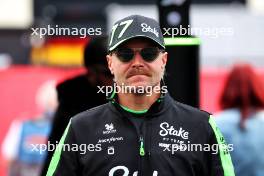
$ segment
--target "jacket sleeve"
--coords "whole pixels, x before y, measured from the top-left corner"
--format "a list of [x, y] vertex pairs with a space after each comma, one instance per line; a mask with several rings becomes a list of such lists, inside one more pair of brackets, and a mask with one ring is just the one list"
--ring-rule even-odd
[[212, 116], [210, 116], [209, 119], [209, 131], [210, 137], [209, 142], [211, 147], [214, 148], [213, 146], [217, 146], [217, 152], [212, 152], [214, 151], [209, 152], [209, 172], [211, 176], [235, 176], [234, 169], [229, 151], [230, 149], [225, 140], [222, 134], [214, 121]]
[[[68, 123], [69, 123], [70, 117], [74, 116], [73, 115], [68, 113], [69, 112], [65, 110], [71, 108], [67, 106], [61, 103], [60, 103], [53, 119], [52, 129], [51, 130], [48, 140], [50, 144], [54, 144], [54, 145], [60, 141], [61, 136], [62, 138], [63, 133], [66, 128]], [[54, 152], [53, 150], [48, 150], [46, 158], [43, 164], [42, 173], [41, 171], [41, 176], [46, 176], [46, 174]]]
[[60, 140], [59, 144], [57, 145], [48, 169], [46, 176], [74, 176], [81, 175], [77, 173], [79, 172], [78, 153], [77, 151], [71, 150], [73, 146], [73, 145], [77, 145], [75, 138], [74, 133], [72, 126], [71, 121], [70, 121], [65, 130], [61, 139]]
[[[72, 117], [78, 113], [83, 111], [86, 110], [81, 104], [85, 104], [79, 101], [79, 97], [78, 95], [75, 99], [76, 92], [73, 88], [74, 88], [75, 83], [79, 78], [78, 76], [77, 78], [63, 82], [57, 86], [57, 91], [59, 104], [55, 114], [53, 118], [52, 128], [48, 139], [49, 143], [54, 144], [54, 145], [59, 141], [62, 136], [65, 129], [66, 129], [67, 125], [69, 122], [71, 117]], [[47, 171], [51, 160], [54, 153], [54, 151], [48, 150], [47, 155], [42, 168], [41, 176], [46, 176]]]

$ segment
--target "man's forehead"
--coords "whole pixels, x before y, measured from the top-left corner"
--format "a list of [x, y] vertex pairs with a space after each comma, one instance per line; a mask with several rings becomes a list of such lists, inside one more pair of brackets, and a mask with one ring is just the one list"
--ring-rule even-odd
[[132, 47], [130, 46], [136, 47], [147, 46], [156, 47], [157, 45], [156, 43], [149, 39], [141, 37], [137, 37], [139, 38], [133, 38], [128, 40], [122, 44], [121, 44], [119, 48], [124, 47]]

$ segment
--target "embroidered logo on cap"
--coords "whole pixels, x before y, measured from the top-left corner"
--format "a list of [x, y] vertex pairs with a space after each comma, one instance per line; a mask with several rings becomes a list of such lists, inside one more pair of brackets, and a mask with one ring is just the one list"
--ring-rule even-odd
[[145, 23], [141, 23], [142, 31], [143, 32], [150, 32], [154, 34], [155, 35], [157, 36], [155, 37], [159, 37], [159, 34], [157, 30], [155, 29], [157, 28], [151, 28], [151, 26], [150, 26]]

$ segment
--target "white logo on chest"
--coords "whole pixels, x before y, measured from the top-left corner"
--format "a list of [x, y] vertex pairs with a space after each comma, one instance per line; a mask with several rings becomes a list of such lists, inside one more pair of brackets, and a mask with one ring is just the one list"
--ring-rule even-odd
[[103, 134], [108, 134], [115, 133], [116, 132], [116, 128], [115, 130], [113, 123], [109, 123], [111, 124], [105, 124], [105, 129], [107, 130], [103, 131]]
[[166, 122], [164, 122], [160, 124], [160, 127], [161, 129], [159, 133], [161, 137], [162, 135], [163, 137], [168, 135], [172, 136], [176, 136], [180, 137], [184, 139], [188, 139], [189, 132], [186, 131], [182, 129], [182, 127], [179, 128], [181, 129], [176, 130], [173, 126], [171, 126]]

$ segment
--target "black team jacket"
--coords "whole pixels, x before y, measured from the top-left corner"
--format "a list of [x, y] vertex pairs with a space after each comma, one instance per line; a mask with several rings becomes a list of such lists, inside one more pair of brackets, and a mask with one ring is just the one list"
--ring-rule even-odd
[[118, 104], [114, 98], [108, 103], [86, 111], [79, 114], [72, 118], [67, 127], [54, 154], [46, 176], [234, 176], [234, 171], [231, 159], [228, 150], [232, 150], [232, 146], [227, 145], [219, 130], [216, 126], [211, 115], [206, 112], [202, 111], [175, 101], [167, 93], [156, 101], [146, 112], [133, 111]]

